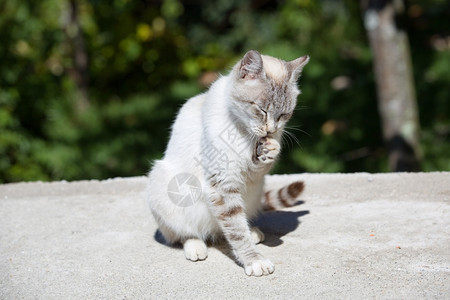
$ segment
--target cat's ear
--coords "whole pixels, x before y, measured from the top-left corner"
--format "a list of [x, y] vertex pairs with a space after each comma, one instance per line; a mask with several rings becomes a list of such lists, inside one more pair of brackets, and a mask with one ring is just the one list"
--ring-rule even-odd
[[241, 79], [255, 79], [259, 77], [263, 74], [263, 63], [261, 55], [258, 51], [254, 50], [251, 50], [246, 53], [241, 61], [240, 67], [239, 70], [239, 75]]
[[303, 56], [294, 60], [288, 62], [288, 68], [290, 72], [290, 80], [295, 81], [297, 81], [305, 65], [309, 62], [310, 58], [308, 55], [304, 55], [306, 56]]

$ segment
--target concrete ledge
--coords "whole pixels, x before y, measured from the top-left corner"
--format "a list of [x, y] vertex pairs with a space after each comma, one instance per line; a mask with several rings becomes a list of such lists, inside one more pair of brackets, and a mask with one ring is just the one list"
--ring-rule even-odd
[[247, 277], [242, 269], [228, 257], [226, 245], [210, 248], [208, 260], [194, 263], [185, 260], [181, 249], [170, 248], [162, 244], [155, 238], [156, 226], [146, 205], [143, 193], [146, 181], [145, 177], [141, 177], [95, 181], [39, 183], [23, 183], [0, 185], [0, 299], [131, 299], [182, 298], [356, 298], [450, 299], [450, 172], [435, 173], [357, 174], [309, 174], [268, 176], [268, 187], [274, 188], [299, 179], [305, 180], [306, 189], [297, 206], [283, 211], [265, 214], [256, 222], [266, 234], [266, 242], [258, 246], [261, 252], [275, 263], [276, 270], [273, 275], [260, 278]]

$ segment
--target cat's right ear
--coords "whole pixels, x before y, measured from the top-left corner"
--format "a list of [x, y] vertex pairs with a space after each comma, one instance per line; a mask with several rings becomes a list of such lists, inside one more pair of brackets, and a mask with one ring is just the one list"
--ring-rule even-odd
[[258, 51], [254, 50], [251, 50], [246, 53], [241, 61], [241, 64], [239, 70], [239, 75], [241, 79], [255, 79], [261, 76], [263, 71], [263, 63], [261, 55]]
[[297, 81], [303, 69], [309, 61], [310, 59], [311, 58], [307, 55], [306, 55], [289, 62], [288, 63], [288, 67], [291, 73], [291, 80], [293, 81]]

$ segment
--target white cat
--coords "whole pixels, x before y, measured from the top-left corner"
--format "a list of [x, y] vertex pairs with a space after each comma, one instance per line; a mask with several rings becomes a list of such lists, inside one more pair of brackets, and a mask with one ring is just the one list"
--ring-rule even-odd
[[299, 92], [297, 81], [303, 68], [309, 61], [308, 55], [288, 62], [252, 51], [246, 53], [242, 60], [237, 63], [229, 74], [218, 79], [207, 92], [189, 99], [180, 110], [173, 126], [170, 140], [163, 159], [156, 161], [150, 173], [147, 192], [150, 208], [159, 226], [159, 230], [168, 244], [182, 243], [186, 258], [192, 261], [207, 259], [207, 241], [213, 241], [224, 236], [229, 243], [237, 260], [243, 267], [247, 275], [259, 276], [274, 273], [274, 264], [260, 254], [255, 245], [264, 239], [263, 233], [256, 228], [249, 228], [248, 221], [264, 209], [274, 209], [293, 205], [303, 189], [303, 182], [294, 182], [279, 190], [263, 192], [264, 176], [268, 173], [280, 151], [280, 140], [286, 123], [293, 114]]

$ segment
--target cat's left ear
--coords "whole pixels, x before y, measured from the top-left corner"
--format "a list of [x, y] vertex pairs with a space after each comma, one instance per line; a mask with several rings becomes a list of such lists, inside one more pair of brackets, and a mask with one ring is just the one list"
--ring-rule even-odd
[[259, 77], [263, 74], [263, 63], [261, 55], [258, 51], [254, 50], [251, 50], [246, 53], [241, 61], [240, 67], [239, 70], [239, 74], [240, 78], [245, 79], [255, 79]]
[[290, 80], [293, 81], [297, 81], [305, 65], [309, 62], [310, 58], [308, 55], [304, 55], [306, 56], [303, 56], [294, 60], [288, 62], [288, 68], [291, 75], [290, 76]]

